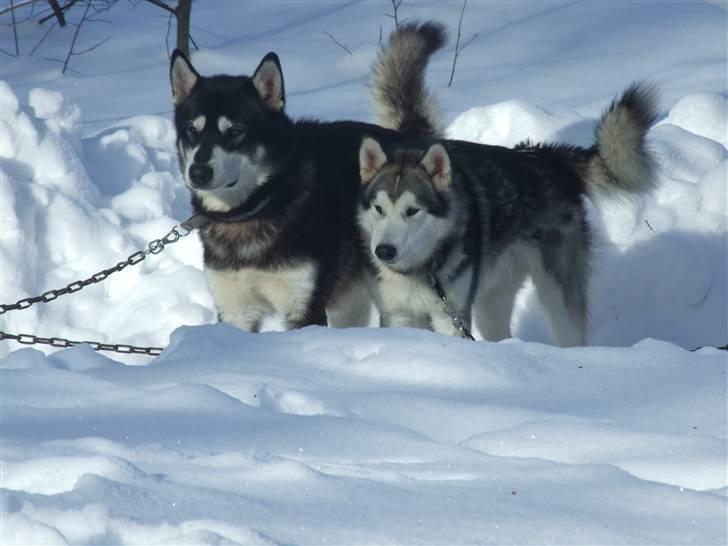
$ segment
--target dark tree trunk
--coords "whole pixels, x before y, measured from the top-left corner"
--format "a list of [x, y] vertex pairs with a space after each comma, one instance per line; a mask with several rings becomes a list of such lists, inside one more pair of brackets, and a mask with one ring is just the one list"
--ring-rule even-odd
[[65, 17], [62, 9], [59, 4], [57, 0], [48, 0], [48, 2], [51, 7], [53, 12], [57, 19], [60, 26], [62, 27], [66, 25]]
[[177, 48], [181, 50], [185, 55], [189, 57], [189, 46], [190, 24], [192, 0], [179, 0], [175, 10], [177, 37]]

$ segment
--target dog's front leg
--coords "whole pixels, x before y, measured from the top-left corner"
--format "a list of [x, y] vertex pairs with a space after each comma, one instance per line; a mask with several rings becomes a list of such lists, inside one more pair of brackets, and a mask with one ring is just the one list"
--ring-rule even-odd
[[[461, 336], [461, 332], [452, 319], [452, 317], [443, 310], [441, 309], [432, 314], [431, 317], [432, 329], [436, 332], [457, 337]], [[461, 310], [455, 310], [461, 318], [468, 329], [471, 329], [471, 315], [469, 312]]]
[[247, 277], [244, 270], [216, 270], [208, 267], [205, 271], [209, 287], [218, 311], [218, 319], [222, 322], [235, 326], [245, 331], [254, 332], [260, 331], [263, 319], [274, 311], [270, 303], [258, 295], [255, 279]]

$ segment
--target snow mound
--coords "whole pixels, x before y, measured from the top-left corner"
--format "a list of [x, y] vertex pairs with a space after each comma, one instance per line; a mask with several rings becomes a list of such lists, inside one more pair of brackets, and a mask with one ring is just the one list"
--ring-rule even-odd
[[[0, 130], [3, 136], [0, 148], [0, 235], [3, 270], [0, 289], [7, 303], [69, 284], [115, 264], [163, 235], [189, 212], [185, 192], [177, 176], [173, 129], [167, 120], [151, 116], [133, 118], [89, 138], [80, 138], [80, 108], [68, 102], [57, 92], [34, 88], [29, 94], [28, 107], [24, 107], [6, 82], [0, 82]], [[49, 304], [3, 316], [3, 327], [12, 333], [31, 332], [40, 335], [107, 341], [109, 332], [114, 332], [114, 343], [165, 345], [170, 332], [180, 324], [208, 323], [215, 317], [212, 301], [202, 279], [200, 243], [192, 236], [167, 249], [163, 256], [117, 273], [102, 284], [89, 286], [82, 291]], [[131, 317], [150, 309], [149, 301], [156, 301], [159, 314], [154, 316], [155, 326], [140, 325]], [[9, 348], [5, 343], [0, 350], [4, 356]], [[161, 289], [159, 296], [149, 297]]]
[[446, 130], [446, 137], [492, 145], [511, 147], [518, 143], [528, 140], [535, 142], [558, 140], [558, 133], [581, 120], [579, 116], [572, 114], [555, 115], [534, 105], [521, 100], [510, 100], [500, 103], [487, 106], [472, 108], [459, 115]]
[[698, 93], [686, 96], [679, 100], [670, 110], [666, 122], [682, 128], [695, 134], [720, 143], [724, 148], [728, 148], [728, 98], [716, 94]]

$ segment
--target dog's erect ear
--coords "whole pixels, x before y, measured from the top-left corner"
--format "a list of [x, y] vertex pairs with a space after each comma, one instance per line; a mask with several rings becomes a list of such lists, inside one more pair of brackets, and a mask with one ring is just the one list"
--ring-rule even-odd
[[200, 77], [183, 52], [179, 49], [175, 49], [171, 57], [170, 70], [170, 79], [171, 83], [173, 104], [176, 106], [180, 105], [190, 94]]
[[447, 190], [452, 180], [451, 167], [449, 156], [444, 147], [438, 143], [431, 146], [421, 161], [420, 164], [432, 179], [435, 189], [441, 192]]
[[253, 76], [253, 82], [257, 90], [259, 95], [268, 109], [277, 112], [283, 110], [285, 103], [285, 96], [283, 75], [278, 56], [273, 52], [269, 52], [261, 61]]
[[365, 137], [362, 142], [360, 149], [359, 156], [360, 172], [361, 180], [364, 185], [368, 184], [376, 176], [387, 161], [387, 157], [377, 141], [370, 137]]

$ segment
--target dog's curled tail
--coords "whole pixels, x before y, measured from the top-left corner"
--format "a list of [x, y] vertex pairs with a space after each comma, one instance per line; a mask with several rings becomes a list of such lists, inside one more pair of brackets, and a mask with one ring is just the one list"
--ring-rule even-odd
[[382, 126], [408, 134], [420, 136], [441, 136], [442, 132], [438, 105], [427, 89], [424, 74], [430, 56], [443, 47], [447, 37], [444, 26], [435, 22], [427, 22], [422, 24], [410, 23], [400, 25], [398, 29], [392, 33], [386, 46], [383, 46], [373, 67], [372, 92], [376, 122]]
[[586, 166], [587, 189], [588, 193], [610, 196], [646, 193], [656, 187], [656, 162], [645, 141], [647, 132], [657, 118], [658, 91], [654, 84], [646, 83], [634, 83], [627, 88], [619, 98], [614, 100], [603, 114], [595, 130], [595, 143], [592, 149], [594, 153]]

